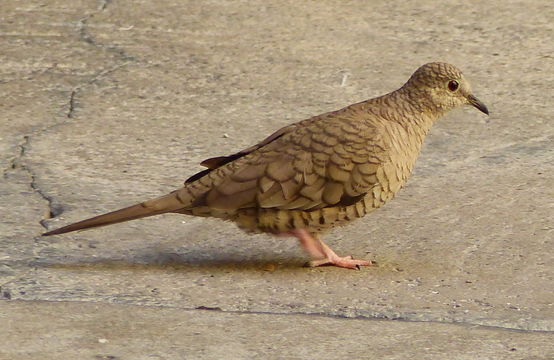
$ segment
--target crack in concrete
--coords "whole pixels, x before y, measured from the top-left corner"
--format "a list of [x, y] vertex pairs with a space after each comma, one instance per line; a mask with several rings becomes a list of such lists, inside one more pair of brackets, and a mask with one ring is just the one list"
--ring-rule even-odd
[[10, 162], [8, 168], [4, 169], [3, 173], [3, 177], [6, 179], [8, 178], [8, 173], [19, 168], [24, 168], [24, 165], [21, 164], [21, 160], [24, 155], [25, 155], [27, 146], [28, 146], [29, 142], [29, 138], [26, 134], [23, 138], [25, 140], [16, 146], [20, 149], [19, 150], [17, 154]]
[[74, 88], [76, 89], [73, 89], [70, 95], [69, 103], [68, 104], [69, 108], [66, 116], [70, 119], [73, 118], [73, 114], [75, 110], [75, 97], [78, 90], [78, 88]]
[[[108, 69], [103, 69], [98, 71], [93, 75], [92, 79], [87, 81], [83, 84], [75, 87], [71, 90], [68, 103], [68, 109], [65, 118], [72, 119], [76, 110], [76, 98], [79, 91], [88, 86], [94, 83], [104, 76], [112, 73], [122, 67], [127, 65], [131, 60], [136, 60], [136, 58], [126, 54], [123, 50], [111, 45], [106, 45], [96, 42], [87, 29], [87, 23], [93, 16], [106, 10], [113, 0], [98, 0], [98, 10], [79, 19], [77, 23], [77, 27], [80, 39], [98, 48], [104, 48], [118, 54], [124, 62], [119, 63]], [[8, 167], [2, 170], [3, 178], [7, 178], [10, 171], [19, 167], [32, 174], [30, 186], [40, 194], [43, 198], [51, 203], [52, 199], [42, 192], [36, 184], [36, 175], [30, 170], [28, 166], [21, 164], [21, 159], [25, 154], [30, 141], [30, 137], [37, 133], [41, 133], [65, 124], [69, 121], [65, 120], [31, 132], [31, 133], [23, 136], [24, 140], [18, 147], [20, 148], [19, 152], [9, 163]], [[37, 73], [41, 74], [52, 69], [55, 65], [44, 69], [33, 71], [28, 75], [33, 75]], [[16, 79], [5, 80], [4, 78], [0, 83], [5, 83]]]
[[104, 11], [112, 1], [113, 0], [101, 0], [100, 2], [99, 9], [100, 11]]
[[90, 34], [87, 29], [86, 25], [89, 19], [91, 19], [94, 15], [106, 10], [111, 1], [112, 0], [100, 0], [96, 11], [84, 16], [77, 21], [77, 27], [80, 38], [84, 41], [94, 46], [101, 47], [101, 45], [97, 44], [94, 39]]
[[[125, 66], [129, 64], [129, 60], [115, 65], [108, 69], [103, 69], [98, 71], [93, 75], [91, 79], [86, 81], [82, 84], [73, 88], [70, 93], [67, 107], [66, 118], [68, 119], [72, 119], [77, 109], [77, 97], [78, 93], [87, 87], [95, 83], [105, 76], [110, 74]], [[41, 129], [37, 132], [44, 132], [63, 125], [68, 123], [67, 119], [56, 123]]]
[[[79, 37], [81, 40], [95, 47], [116, 53], [125, 62], [117, 64], [111, 68], [106, 70], [101, 70], [94, 74], [92, 79], [79, 86], [74, 87], [71, 92], [68, 104], [67, 118], [72, 119], [76, 108], [76, 99], [77, 93], [87, 86], [93, 84], [103, 76], [109, 74], [126, 65], [131, 61], [136, 61], [135, 57], [129, 55], [123, 50], [114, 45], [106, 45], [97, 42], [88, 30], [88, 21], [96, 15], [106, 10], [113, 0], [99, 0], [97, 11], [91, 13], [79, 19], [76, 24]], [[55, 124], [56, 126], [60, 124]]]
[[54, 206], [52, 198], [45, 194], [39, 187], [37, 183], [37, 176], [28, 165], [24, 163], [24, 158], [27, 153], [31, 140], [31, 135], [24, 135], [24, 141], [19, 145], [19, 152], [10, 163], [9, 168], [4, 170], [3, 177], [7, 179], [9, 171], [14, 171], [19, 169], [27, 174], [30, 179], [29, 183], [29, 187], [43, 199], [47, 204], [47, 211], [43, 219], [39, 221], [39, 222], [43, 228], [48, 229], [44, 221], [48, 219], [57, 216], [62, 210]]
[[93, 16], [91, 15], [86, 16], [86, 17], [79, 19], [77, 23], [77, 27], [80, 39], [92, 45], [96, 46], [95, 42], [94, 41], [88, 32], [86, 28], [86, 22]]
[[77, 107], [77, 97], [78, 93], [88, 86], [92, 85], [105, 76], [114, 72], [127, 65], [132, 61], [137, 61], [134, 57], [130, 56], [123, 50], [111, 45], [106, 45], [96, 42], [92, 35], [88, 32], [87, 25], [88, 20], [98, 13], [105, 11], [111, 2], [111, 0], [100, 0], [98, 10], [79, 19], [77, 23], [77, 27], [79, 38], [92, 46], [114, 52], [120, 57], [120, 61], [113, 66], [107, 69], [100, 69], [91, 78], [80, 85], [74, 87], [69, 94], [68, 107], [66, 114], [66, 120], [60, 121], [24, 136], [24, 142], [19, 145], [20, 149], [19, 153], [10, 163], [9, 168], [4, 170], [3, 177], [6, 178], [10, 169], [20, 168], [27, 173], [30, 178], [29, 186], [35, 192], [40, 195], [42, 199], [46, 201], [48, 205], [48, 210], [44, 217], [39, 222], [43, 228], [48, 229], [46, 222], [47, 220], [60, 215], [64, 211], [61, 207], [55, 206], [53, 198], [45, 193], [38, 185], [37, 176], [28, 165], [22, 163], [22, 160], [26, 153], [31, 140], [31, 135], [38, 133], [43, 133], [47, 131], [66, 124], [74, 117]]
[[124, 60], [136, 60], [136, 58], [132, 56], [127, 54], [124, 50], [115, 45], [111, 44], [104, 44], [97, 42], [88, 30], [88, 21], [96, 15], [106, 10], [108, 6], [111, 2], [111, 0], [102, 0], [99, 6], [97, 11], [89, 14], [81, 18], [77, 22], [77, 28], [80, 39], [89, 44], [95, 47], [103, 49], [112, 52], [116, 54]]
[[[91, 79], [73, 88], [70, 93], [68, 103], [68, 108], [66, 114], [67, 119], [73, 119], [77, 106], [77, 94], [86, 87], [93, 84], [103, 77], [114, 72], [122, 67], [126, 66], [131, 61], [136, 59], [126, 54], [123, 50], [111, 45], [107, 46], [96, 42], [87, 29], [87, 23], [94, 15], [106, 10], [112, 0], [100, 0], [98, 10], [79, 19], [77, 23], [78, 32], [80, 39], [95, 47], [104, 49], [114, 52], [120, 57], [123, 62], [118, 63], [108, 69], [102, 69], [96, 72]], [[24, 141], [18, 145], [20, 149], [18, 154], [10, 161], [10, 165], [3, 172], [3, 177], [7, 178], [10, 171], [18, 168], [26, 172], [30, 178], [29, 187], [43, 199], [48, 204], [48, 210], [43, 218], [39, 222], [42, 227], [47, 229], [46, 220], [60, 215], [64, 211], [61, 207], [55, 206], [53, 198], [45, 193], [38, 185], [37, 176], [28, 165], [23, 163], [23, 159], [27, 153], [31, 140], [31, 136], [37, 133], [43, 133], [54, 128], [67, 124], [69, 120], [64, 120], [43, 128], [34, 131], [30, 134], [24, 135]]]

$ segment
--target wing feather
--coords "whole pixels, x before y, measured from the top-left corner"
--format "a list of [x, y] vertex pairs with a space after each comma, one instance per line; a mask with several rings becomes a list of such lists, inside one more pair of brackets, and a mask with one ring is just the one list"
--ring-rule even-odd
[[269, 208], [290, 210], [295, 209], [304, 210], [345, 205], [349, 205], [361, 200], [366, 192], [374, 191], [374, 186], [377, 181], [383, 181], [382, 161], [384, 157], [379, 154], [385, 150], [381, 144], [375, 146], [371, 143], [380, 138], [370, 124], [357, 124], [354, 128], [343, 119], [320, 116], [280, 129], [258, 144], [232, 155], [207, 159], [201, 164], [209, 168], [186, 181], [190, 187], [198, 186], [200, 178], [208, 179], [209, 186], [203, 187], [198, 190], [204, 192], [202, 203], [196, 202], [195, 206], [202, 205], [219, 209], [237, 210], [249, 207]]

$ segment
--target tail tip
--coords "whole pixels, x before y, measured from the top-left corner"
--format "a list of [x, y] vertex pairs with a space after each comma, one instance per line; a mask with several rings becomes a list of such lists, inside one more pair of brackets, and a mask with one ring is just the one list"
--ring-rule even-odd
[[40, 235], [41, 236], [45, 236], [43, 237], [49, 236], [62, 234], [71, 231], [66, 228], [68, 227], [62, 227], [57, 229], [56, 229], [45, 232]]

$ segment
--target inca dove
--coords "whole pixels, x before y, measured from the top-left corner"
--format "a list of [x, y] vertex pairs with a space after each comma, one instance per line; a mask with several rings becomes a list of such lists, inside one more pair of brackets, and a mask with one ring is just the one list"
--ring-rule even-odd
[[427, 132], [439, 117], [459, 105], [470, 104], [488, 115], [487, 107], [471, 93], [469, 84], [457, 68], [445, 63], [430, 63], [420, 67], [400, 89], [383, 96], [358, 103], [284, 127], [257, 144], [233, 155], [211, 158], [201, 163], [206, 169], [190, 177], [181, 188], [161, 197], [47, 232], [45, 236], [116, 223], [164, 213], [174, 213], [219, 218], [232, 221], [246, 231], [295, 236], [312, 258], [311, 266], [328, 264], [349, 268], [370, 265], [369, 261], [337, 256], [320, 238], [320, 234], [334, 227], [362, 217], [392, 199], [409, 177]]

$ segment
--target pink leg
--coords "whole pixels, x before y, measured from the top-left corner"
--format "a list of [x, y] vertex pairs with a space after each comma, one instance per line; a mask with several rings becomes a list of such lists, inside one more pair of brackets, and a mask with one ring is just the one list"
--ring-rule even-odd
[[309, 233], [305, 230], [302, 229], [298, 230], [294, 230], [291, 234], [299, 239], [301, 245], [306, 252], [314, 259], [325, 259], [326, 257], [325, 251], [322, 247], [320, 242]]
[[333, 265], [335, 266], [353, 269], [359, 269], [360, 266], [368, 266], [373, 264], [370, 261], [353, 259], [352, 256], [340, 257], [316, 235], [315, 237], [304, 229], [290, 231], [290, 234], [296, 236], [299, 240], [301, 245], [305, 250], [311, 256], [313, 260], [309, 262], [309, 266], [314, 267], [324, 265]]

